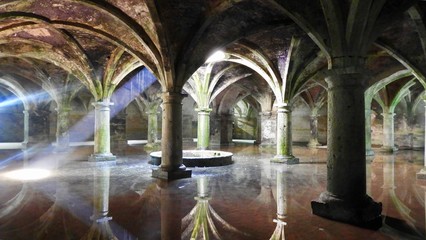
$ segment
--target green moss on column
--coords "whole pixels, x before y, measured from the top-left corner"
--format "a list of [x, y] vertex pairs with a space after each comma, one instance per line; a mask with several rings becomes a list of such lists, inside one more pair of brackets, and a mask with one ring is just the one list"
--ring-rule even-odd
[[89, 159], [89, 161], [108, 161], [115, 160], [115, 156], [112, 155], [110, 151], [110, 106], [113, 104], [107, 99], [103, 99], [102, 101], [98, 101], [93, 104], [95, 108], [95, 122], [94, 145], [94, 153]]
[[197, 112], [198, 110], [198, 115], [197, 136], [197, 148], [200, 149], [207, 149], [209, 148], [210, 138], [210, 115], [211, 109], [206, 108], [208, 109], [196, 109]]
[[387, 111], [384, 111], [382, 115], [383, 115], [383, 144], [382, 149], [385, 151], [389, 152], [393, 152], [397, 150], [397, 149], [394, 144], [394, 140], [395, 136], [394, 131], [394, 119], [395, 113]]
[[68, 105], [64, 105], [66, 106], [60, 106], [56, 109], [57, 113], [57, 120], [56, 139], [57, 149], [62, 150], [66, 150], [69, 146], [69, 113], [71, 109], [72, 108]]
[[371, 109], [365, 109], [365, 131], [366, 137], [365, 135], [366, 147], [366, 154], [367, 156], [371, 156], [374, 155], [374, 151], [372, 150], [371, 139]]
[[157, 134], [158, 129], [157, 112], [155, 108], [155, 111], [149, 111], [148, 114], [148, 135], [147, 137], [148, 143], [152, 144], [156, 142], [158, 137]]
[[277, 114], [277, 118], [276, 125], [277, 123], [276, 134], [276, 155], [273, 159], [272, 162], [289, 163], [297, 163], [299, 160], [292, 155], [292, 144], [291, 121], [291, 108], [288, 104], [278, 105]]

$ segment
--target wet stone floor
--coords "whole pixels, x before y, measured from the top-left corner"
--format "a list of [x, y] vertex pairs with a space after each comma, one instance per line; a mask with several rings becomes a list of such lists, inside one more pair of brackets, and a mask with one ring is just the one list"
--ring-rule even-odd
[[[294, 147], [294, 155], [300, 158], [300, 165], [286, 165], [270, 163], [274, 151], [251, 145], [241, 145], [220, 149], [234, 153], [234, 164], [220, 167], [192, 168], [192, 178], [167, 182], [151, 178], [152, 165], [148, 163], [149, 157], [142, 145], [130, 147], [123, 156], [118, 156], [116, 164], [94, 164], [86, 161], [93, 148], [79, 147], [65, 153], [52, 153], [49, 149], [29, 156], [27, 161], [20, 161], [21, 152], [1, 151], [0, 180], [0, 240], [29, 239], [138, 239], [142, 240], [161, 239], [249, 239], [253, 240], [282, 239], [304, 239], [425, 239], [425, 212], [426, 181], [416, 180], [416, 173], [423, 167], [423, 151], [400, 151], [392, 155], [378, 153], [367, 161], [367, 190], [369, 195], [383, 204], [383, 227], [377, 231], [369, 230], [325, 219], [311, 214], [310, 202], [315, 199], [325, 190], [326, 178], [326, 149], [310, 149], [303, 147]], [[11, 171], [24, 168], [48, 170], [42, 179], [22, 180], [22, 177], [32, 177], [31, 172], [10, 176]], [[277, 212], [286, 217], [277, 222]]]

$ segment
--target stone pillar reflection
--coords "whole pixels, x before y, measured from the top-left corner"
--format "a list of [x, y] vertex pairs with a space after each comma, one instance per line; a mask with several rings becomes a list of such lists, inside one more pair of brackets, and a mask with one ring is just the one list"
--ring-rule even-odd
[[181, 201], [176, 191], [178, 191], [176, 185], [163, 181], [156, 184], [160, 192], [160, 203], [161, 233], [161, 240], [174, 240], [181, 239], [181, 222], [182, 218], [181, 209]]
[[68, 106], [57, 106], [59, 107], [55, 109], [57, 112], [57, 118], [56, 139], [56, 151], [64, 151], [68, 150], [69, 146], [70, 139], [69, 134], [69, 121], [71, 108]]
[[162, 106], [162, 137], [161, 146], [162, 152], [160, 169], [153, 169], [152, 174], [153, 177], [172, 180], [173, 179], [184, 178], [191, 177], [191, 171], [186, 169], [187, 168], [183, 165], [182, 154], [182, 101], [183, 95], [180, 93], [166, 92], [162, 94], [163, 101]]
[[394, 155], [390, 155], [388, 156], [384, 156], [383, 162], [384, 160], [383, 167], [383, 185], [382, 187], [383, 191], [390, 192], [394, 191], [395, 188], [396, 190], [395, 181], [395, 171], [394, 169], [395, 157]]
[[261, 138], [260, 136], [261, 141], [260, 146], [263, 147], [272, 147], [277, 144], [276, 143], [276, 114], [275, 114], [271, 112], [262, 112], [258, 115], [260, 115], [260, 122], [258, 125], [260, 126]]
[[109, 199], [110, 177], [110, 166], [97, 166], [94, 172], [93, 200], [93, 215], [90, 217], [93, 223], [88, 232], [82, 239], [118, 239], [114, 234], [109, 223], [109, 221], [113, 218], [108, 216], [109, 208]]
[[366, 156], [372, 156], [374, 155], [374, 151], [372, 149], [371, 129], [371, 112], [372, 110], [368, 108], [369, 109], [365, 109], [365, 130], [366, 138]]
[[394, 136], [395, 138], [394, 129], [394, 118], [395, 114], [392, 112], [385, 112], [382, 114], [383, 118], [383, 143], [382, 150], [386, 151], [387, 152], [393, 152], [397, 150], [397, 149], [394, 144]]
[[424, 161], [423, 167], [417, 174], [417, 179], [426, 179], [426, 100], [424, 100], [425, 104], [425, 116], [424, 133]]
[[324, 217], [353, 224], [364, 227], [373, 228], [379, 228], [381, 225], [381, 204], [373, 201], [366, 193], [366, 167], [365, 144], [365, 121], [364, 94], [366, 78], [365, 74], [361, 72], [353, 72], [353, 68], [331, 69], [326, 79], [328, 86], [328, 142], [327, 179], [327, 191], [322, 193], [317, 201], [311, 201], [312, 209], [314, 214]]
[[277, 225], [270, 239], [273, 240], [285, 240], [285, 234], [284, 227], [288, 224], [284, 221], [287, 216], [287, 187], [286, 174], [289, 172], [286, 172], [283, 168], [279, 168], [276, 173], [277, 183], [276, 187], [277, 187], [276, 191], [277, 199], [277, 218], [273, 220]]
[[197, 112], [198, 110], [198, 115], [197, 136], [197, 149], [204, 150], [208, 149], [209, 148], [210, 136], [210, 113], [212, 109], [206, 108], [202, 108], [204, 109], [196, 109]]
[[115, 161], [116, 157], [110, 152], [110, 106], [114, 104], [108, 99], [104, 99], [104, 100], [93, 103], [95, 110], [95, 122], [94, 145], [94, 153], [89, 157], [89, 161]]
[[315, 148], [321, 145], [318, 140], [318, 115], [314, 114], [310, 116], [310, 139], [308, 145], [308, 147], [313, 148]]
[[288, 105], [280, 105], [277, 110], [276, 131], [276, 156], [271, 160], [272, 162], [285, 163], [293, 164], [298, 163], [298, 159], [292, 155], [292, 147], [291, 112], [291, 107]]

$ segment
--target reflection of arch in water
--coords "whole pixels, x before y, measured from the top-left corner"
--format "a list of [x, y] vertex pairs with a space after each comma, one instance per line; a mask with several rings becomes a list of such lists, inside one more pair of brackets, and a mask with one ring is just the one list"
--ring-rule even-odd
[[[389, 202], [388, 205], [392, 204], [397, 211], [399, 215], [402, 219], [398, 219], [390, 216], [384, 216], [383, 223], [382, 231], [390, 234], [399, 236], [402, 238], [411, 238], [416, 239], [417, 235], [422, 237], [422, 233], [416, 228], [415, 224], [416, 220], [411, 216], [411, 212], [410, 208], [406, 206], [404, 202], [398, 197], [395, 191], [396, 187], [395, 182], [395, 155], [389, 155], [383, 156], [383, 184], [382, 188], [384, 190], [378, 199], [382, 202]], [[406, 229], [402, 230], [398, 228], [404, 225], [410, 228], [408, 233]], [[391, 207], [383, 204], [384, 208], [383, 213], [386, 214], [386, 209]]]
[[10, 218], [17, 214], [25, 205], [29, 200], [31, 197], [29, 193], [27, 184], [23, 183], [22, 187], [18, 193], [7, 201], [2, 204], [0, 210], [0, 219], [3, 219]]

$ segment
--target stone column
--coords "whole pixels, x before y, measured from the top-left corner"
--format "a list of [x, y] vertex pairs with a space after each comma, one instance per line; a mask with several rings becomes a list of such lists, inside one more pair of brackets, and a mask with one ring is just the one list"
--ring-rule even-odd
[[123, 110], [118, 111], [116, 115], [112, 117], [110, 125], [111, 136], [112, 144], [112, 148], [113, 152], [117, 155], [125, 155], [125, 153], [127, 146], [126, 125], [126, 119], [127, 115], [124, 108]]
[[22, 144], [23, 144], [22, 148], [25, 149], [27, 148], [27, 145], [29, 141], [29, 114], [27, 110], [25, 110], [23, 111], [24, 117], [24, 139]]
[[151, 108], [146, 112], [148, 120], [147, 137], [147, 143], [144, 147], [145, 150], [153, 150], [158, 148], [159, 147], [159, 143], [157, 142], [158, 138], [158, 133], [157, 135], [158, 129], [157, 109], [157, 105], [152, 110]]
[[110, 106], [114, 104], [108, 99], [104, 99], [104, 100], [93, 103], [95, 110], [95, 122], [94, 145], [94, 153], [89, 157], [89, 161], [115, 161], [117, 157], [111, 154], [110, 150]]
[[157, 142], [158, 138], [157, 131], [158, 133], [158, 126], [157, 113], [157, 109], [150, 111], [147, 112], [148, 118], [148, 134], [147, 138], [148, 144], [154, 144]]
[[163, 100], [162, 107], [162, 136], [161, 147], [162, 151], [161, 164], [159, 168], [152, 170], [152, 177], [171, 180], [175, 179], [191, 177], [191, 171], [186, 169], [187, 168], [183, 165], [182, 154], [182, 101], [183, 95], [180, 93], [166, 92], [161, 95]]
[[372, 156], [374, 155], [374, 151], [372, 150], [371, 139], [371, 109], [369, 108], [367, 109], [365, 109], [365, 125], [366, 143], [366, 156]]
[[363, 227], [378, 229], [381, 225], [381, 214], [382, 208], [381, 203], [376, 203], [366, 193], [366, 167], [365, 144], [365, 123], [364, 94], [366, 78], [365, 74], [358, 72], [354, 72], [349, 68], [330, 70], [326, 79], [328, 86], [328, 149], [327, 172], [327, 191], [320, 194], [319, 199], [311, 202], [313, 214], [339, 221], [345, 222]]
[[313, 113], [310, 117], [310, 139], [308, 145], [308, 147], [313, 148], [315, 148], [322, 145], [318, 142], [318, 115], [314, 114]]
[[383, 143], [382, 150], [388, 152], [393, 152], [397, 150], [397, 149], [394, 144], [394, 118], [395, 114], [392, 112], [384, 112], [383, 114], [382, 112], [383, 120]]
[[272, 147], [277, 144], [276, 143], [276, 115], [271, 112], [262, 112], [258, 115], [260, 115], [260, 123], [259, 123], [261, 134], [261, 141], [260, 146], [263, 147]]
[[198, 115], [197, 136], [197, 149], [204, 150], [208, 149], [209, 148], [210, 136], [210, 113], [212, 109], [206, 108], [202, 108], [204, 109], [196, 109], [197, 112], [198, 110]]
[[292, 154], [292, 143], [291, 120], [291, 107], [285, 104], [278, 106], [277, 112], [276, 127], [276, 156], [270, 161], [274, 162], [281, 163], [295, 164], [299, 162], [299, 159], [294, 157]]
[[213, 132], [210, 133], [210, 144], [224, 146], [228, 146], [234, 144], [232, 143], [233, 123], [233, 115], [229, 114], [223, 114], [217, 115], [217, 114], [210, 117], [214, 120], [210, 123], [213, 123], [212, 130], [213, 128]]
[[233, 126], [233, 115], [229, 114], [221, 114], [220, 117], [220, 130], [219, 128], [220, 134], [220, 144], [223, 145], [231, 145], [233, 144], [232, 140]]
[[60, 152], [67, 151], [69, 148], [69, 140], [70, 142], [69, 133], [69, 113], [71, 109], [70, 107], [66, 106], [60, 106], [54, 110], [58, 111], [57, 112], [57, 118], [56, 139], [56, 148], [55, 150]]
[[28, 143], [29, 147], [33, 147], [35, 146], [40, 147], [44, 147], [48, 145], [49, 144], [48, 139], [49, 141], [49, 124], [50, 126], [49, 117], [50, 111], [43, 110], [37, 109], [33, 109], [35, 110], [29, 110], [28, 113], [28, 119], [29, 117], [28, 124], [29, 122], [28, 131]]
[[424, 100], [425, 104], [425, 129], [424, 134], [425, 138], [423, 139], [425, 139], [424, 144], [424, 165], [423, 169], [420, 170], [417, 174], [417, 179], [426, 179], [426, 100]]

